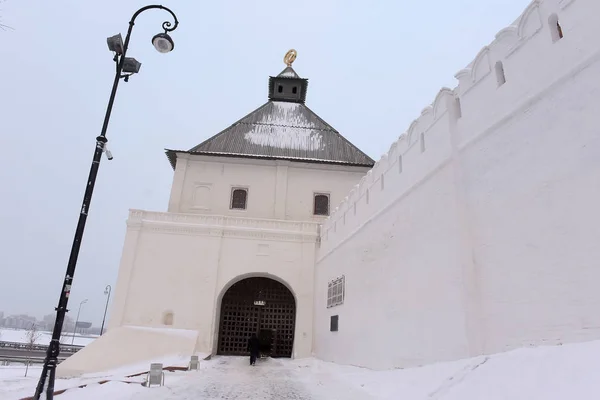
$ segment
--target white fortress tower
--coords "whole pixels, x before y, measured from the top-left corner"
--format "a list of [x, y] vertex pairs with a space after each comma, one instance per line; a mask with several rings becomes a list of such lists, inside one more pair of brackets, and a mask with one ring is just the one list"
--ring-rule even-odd
[[253, 332], [259, 334], [262, 340], [271, 344], [273, 357], [307, 357], [312, 355], [313, 330], [314, 268], [319, 237], [319, 225], [329, 214], [331, 204], [338, 204], [375, 163], [305, 105], [308, 80], [300, 78], [291, 66], [296, 52], [291, 50], [286, 56], [287, 67], [278, 75], [269, 79], [269, 97], [266, 103], [221, 132], [187, 151], [167, 150], [167, 156], [174, 170], [173, 184], [167, 213], [131, 209], [110, 321], [107, 334], [61, 365], [61, 375], [109, 368], [138, 360], [176, 353], [191, 354], [195, 352], [230, 355], [246, 354], [247, 340]]

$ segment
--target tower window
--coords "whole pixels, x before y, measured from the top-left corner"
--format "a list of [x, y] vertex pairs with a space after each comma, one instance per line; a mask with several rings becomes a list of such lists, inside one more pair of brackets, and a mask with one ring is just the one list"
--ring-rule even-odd
[[297, 88], [295, 85], [292, 89], [292, 93], [295, 94], [297, 94]]
[[505, 82], [506, 84], [506, 79], [503, 64], [501, 61], [497, 61], [495, 65], [495, 69], [498, 86], [502, 86]]
[[314, 215], [327, 216], [329, 215], [329, 195], [327, 194], [315, 194], [314, 197], [314, 206], [313, 213]]
[[282, 85], [278, 85], [278, 93], [282, 93], [283, 91], [283, 87]]
[[247, 196], [248, 192], [247, 189], [241, 188], [233, 188], [232, 191], [230, 209], [245, 210], [247, 206]]
[[555, 42], [563, 38], [563, 33], [562, 28], [559, 22], [557, 14], [552, 14], [549, 18], [549, 26], [551, 31], [551, 35], [553, 42]]

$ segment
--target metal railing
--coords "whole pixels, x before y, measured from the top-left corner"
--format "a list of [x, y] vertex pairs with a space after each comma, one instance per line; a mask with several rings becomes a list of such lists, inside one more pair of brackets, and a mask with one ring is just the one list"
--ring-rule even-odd
[[[27, 343], [14, 342], [0, 341], [0, 349], [6, 348], [7, 349], [13, 349], [27, 351], [47, 351], [48, 345], [37, 344], [31, 345]], [[69, 345], [61, 344], [60, 349], [61, 353], [65, 353], [74, 354], [85, 346]]]
[[[0, 355], [0, 366], [3, 362], [12, 363], [25, 363], [29, 362], [31, 364], [41, 364], [44, 362], [45, 356], [37, 356], [32, 357], [24, 356], [4, 356]], [[61, 362], [68, 358], [67, 356], [59, 356], [57, 361]]]

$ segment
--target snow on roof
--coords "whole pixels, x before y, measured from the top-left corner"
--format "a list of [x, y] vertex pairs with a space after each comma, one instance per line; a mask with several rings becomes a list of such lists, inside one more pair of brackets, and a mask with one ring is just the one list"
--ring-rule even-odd
[[[374, 163], [372, 159], [356, 147], [302, 103], [275, 101], [269, 101], [228, 128], [189, 150], [189, 153], [252, 157], [278, 158], [282, 159], [312, 162], [321, 162], [372, 167]], [[176, 151], [168, 150], [167, 155], [174, 167], [176, 161]]]

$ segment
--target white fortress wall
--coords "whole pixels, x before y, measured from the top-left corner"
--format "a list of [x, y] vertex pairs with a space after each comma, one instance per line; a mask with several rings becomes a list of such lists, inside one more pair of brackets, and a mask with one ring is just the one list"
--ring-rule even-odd
[[[499, 351], [524, 345], [583, 340], [600, 337], [600, 291], [595, 283], [600, 281], [600, 211], [600, 137], [596, 122], [600, 104], [600, 27], [596, 22], [600, 4], [593, 0], [536, 0], [463, 70], [456, 74], [459, 84], [454, 90], [442, 89], [434, 100], [322, 225], [321, 244], [317, 257], [315, 293], [314, 353], [322, 359], [377, 368], [402, 367]], [[346, 280], [344, 304], [327, 309], [327, 283], [343, 274]], [[339, 332], [328, 332], [331, 315], [339, 315]], [[558, 38], [557, 19], [565, 37]]]

